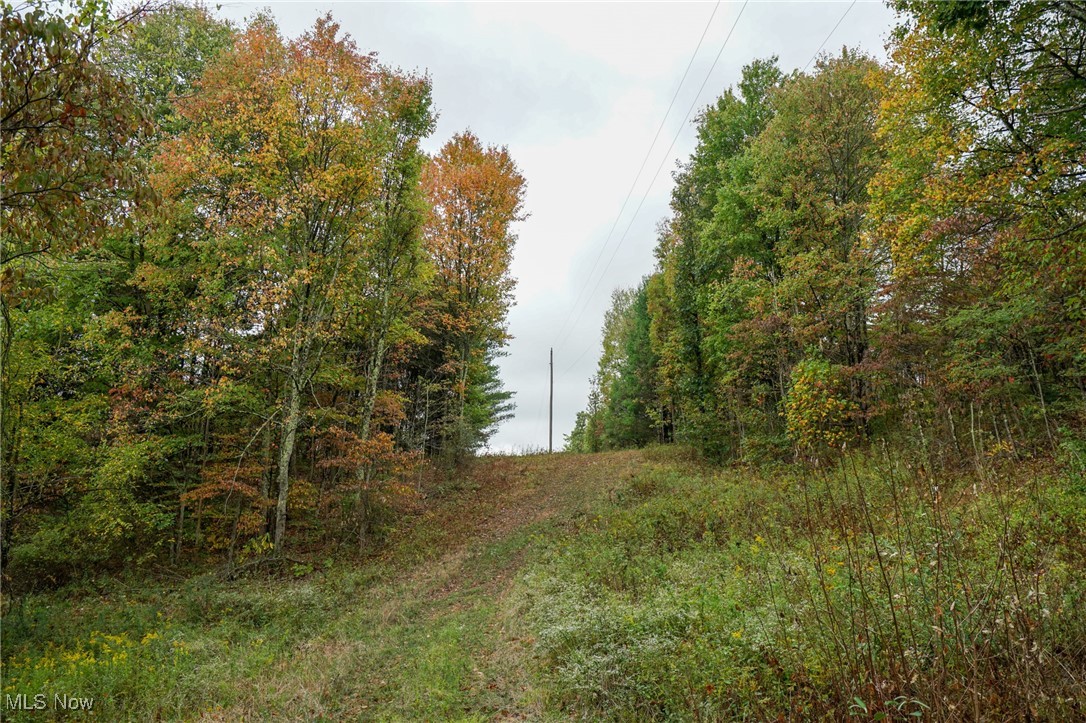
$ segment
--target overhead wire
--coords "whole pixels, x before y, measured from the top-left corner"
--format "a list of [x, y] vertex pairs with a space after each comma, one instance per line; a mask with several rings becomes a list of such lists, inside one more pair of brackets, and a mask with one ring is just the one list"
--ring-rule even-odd
[[564, 333], [574, 312], [577, 308], [590, 281], [617, 227], [649, 159], [689, 73], [720, 5], [720, 0], [714, 6], [704, 27], [696, 47], [691, 56], [664, 115], [647, 150], [639, 168], [616, 217], [593, 263], [577, 296], [556, 336], [555, 348], [559, 348], [565, 337]]
[[[647, 198], [662, 169], [670, 158], [671, 151], [685, 128], [686, 123], [697, 104], [701, 95], [730, 40], [750, 0], [745, 0], [721, 46], [692, 101], [680, 126], [663, 157], [620, 239], [608, 261], [570, 329], [573, 330], [587, 308], [587, 302], [595, 293], [615, 258]], [[567, 369], [561, 373], [564, 377], [583, 356], [587, 351], [587, 347]]]
[[[732, 25], [679, 128], [655, 173], [609, 259], [571, 327], [568, 321], [579, 303], [597, 265], [604, 252], [640, 178], [651, 152], [668, 117], [719, 6], [718, 0], [672, 98], [667, 111], [653, 139], [604, 243], [569, 314], [560, 329], [555, 346], [559, 348], [573, 331], [610, 267], [661, 171], [699, 98], [749, 2], [746, 0]], [[801, 70], [804, 74], [814, 62], [859, 0], [853, 0], [848, 6]], [[591, 345], [584, 348], [574, 361], [560, 375], [567, 375], [592, 347]]]
[[826, 44], [839, 27], [845, 18], [856, 4], [857, 0], [853, 0], [824, 39], [818, 48], [804, 67], [802, 72], [806, 72], [807, 70], [824, 48]]

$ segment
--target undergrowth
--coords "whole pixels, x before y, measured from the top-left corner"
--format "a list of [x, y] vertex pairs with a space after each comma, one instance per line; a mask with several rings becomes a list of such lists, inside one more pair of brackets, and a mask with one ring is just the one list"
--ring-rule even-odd
[[[620, 453], [493, 460], [392, 536], [384, 554], [368, 559], [327, 560], [229, 580], [208, 574], [177, 581], [136, 577], [94, 581], [6, 600], [3, 621], [3, 693], [58, 692], [95, 699], [95, 717], [110, 720], [561, 720], [989, 720], [1076, 720], [1086, 718], [1086, 479], [1081, 448], [1067, 448], [1061, 463], [994, 459], [953, 475], [903, 463], [883, 449], [845, 457], [829, 468], [792, 465], [721, 470], [675, 447]], [[4, 710], [4, 719], [34, 719], [35, 713]]]
[[604, 507], [524, 574], [518, 602], [534, 635], [551, 705], [587, 719], [633, 720], [836, 719], [853, 716], [869, 720], [965, 719], [980, 720], [1071, 720], [1086, 717], [1086, 564], [1086, 491], [1080, 471], [1043, 465], [983, 468], [972, 474], [939, 475], [903, 464], [885, 452], [846, 456], [832, 469], [793, 467], [720, 471], [664, 460], [651, 465], [614, 495], [614, 504]]

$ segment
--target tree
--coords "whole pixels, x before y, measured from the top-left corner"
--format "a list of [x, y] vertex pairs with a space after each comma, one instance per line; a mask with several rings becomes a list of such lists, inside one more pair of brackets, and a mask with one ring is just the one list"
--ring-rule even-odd
[[[419, 379], [451, 398], [421, 429], [442, 431], [452, 451], [469, 451], [484, 443], [512, 406], [496, 369], [512, 287], [508, 268], [524, 183], [505, 150], [469, 144], [446, 154], [453, 193], [442, 207], [469, 220], [446, 229], [452, 246], [444, 249], [434, 234], [429, 203], [420, 141], [435, 127], [428, 78], [385, 68], [343, 36], [327, 16], [296, 40], [285, 40], [268, 17], [258, 15], [240, 32], [198, 7], [172, 5], [110, 21], [106, 6], [80, 5], [68, 16], [34, 5], [4, 12], [5, 74], [4, 117], [3, 338], [3, 562], [22, 569], [22, 578], [61, 581], [71, 572], [145, 560], [190, 549], [234, 557], [284, 549], [288, 514], [293, 535], [312, 529], [323, 539], [341, 530], [366, 543], [428, 442], [412, 431], [420, 410], [411, 394]], [[450, 258], [451, 283], [440, 283], [434, 260]], [[47, 171], [62, 182], [56, 189], [43, 184]]]
[[138, 170], [131, 154], [140, 135], [147, 129], [146, 119], [131, 87], [102, 60], [101, 47], [105, 38], [120, 31], [140, 10], [119, 19], [110, 18], [108, 4], [80, 1], [67, 15], [36, 2], [18, 10], [6, 2], [0, 5], [0, 76], [4, 77], [0, 116], [0, 133], [4, 158], [0, 199], [3, 221], [1, 261], [7, 298], [14, 301], [17, 273], [11, 262], [48, 253], [59, 254], [94, 243], [109, 225], [124, 220], [123, 204], [139, 197]]
[[1072, 410], [1083, 396], [1086, 358], [1082, 353], [1086, 313], [1086, 270], [1082, 148], [1086, 139], [1083, 37], [1086, 32], [1086, 14], [1079, 3], [976, 3], [945, 5], [899, 2], [906, 19], [895, 34], [891, 49], [895, 72], [886, 77], [888, 92], [879, 114], [879, 135], [889, 158], [884, 170], [872, 181], [872, 244], [884, 265], [886, 281], [882, 328], [888, 382], [923, 398], [935, 417], [953, 428], [953, 416], [976, 403], [982, 412], [1020, 420], [1022, 438], [1039, 429], [1050, 442], [1054, 431], [1049, 408]]
[[494, 399], [486, 395], [477, 398], [485, 409], [474, 412], [469, 408], [473, 387], [493, 381], [493, 355], [508, 339], [505, 322], [515, 283], [509, 272], [515, 240], [511, 225], [526, 218], [523, 212], [525, 182], [506, 148], [484, 147], [471, 131], [455, 135], [430, 162], [422, 178], [432, 209], [425, 233], [427, 250], [436, 272], [432, 307], [435, 313], [430, 334], [432, 361], [426, 366], [437, 371], [440, 383], [437, 388], [444, 402], [433, 416], [437, 450], [457, 455], [475, 448], [485, 440], [482, 431], [472, 419], [482, 420], [495, 418], [486, 408]]
[[78, 410], [62, 404], [94, 373], [77, 362], [81, 354], [72, 336], [95, 295], [75, 302], [65, 292], [75, 287], [84, 292], [96, 286], [93, 277], [72, 275], [74, 255], [93, 252], [106, 235], [130, 222], [134, 205], [148, 197], [134, 152], [149, 126], [131, 86], [111, 69], [101, 50], [106, 39], [126, 33], [131, 20], [142, 15], [141, 7], [122, 17], [111, 18], [108, 3], [76, 2], [65, 12], [35, 1], [16, 8], [7, 3], [0, 4], [0, 136], [3, 160], [0, 176], [0, 436], [5, 504], [0, 542], [7, 563], [15, 530], [24, 514], [41, 509], [66, 492], [64, 459], [47, 448], [69, 449], [73, 468], [94, 467], [92, 446], [83, 445], [61, 420], [78, 427], [102, 419], [91, 403]]
[[710, 293], [715, 284], [725, 283], [739, 257], [755, 254], [764, 259], [772, 238], [756, 223], [757, 215], [749, 199], [751, 165], [744, 160], [749, 148], [774, 113], [767, 99], [782, 80], [775, 58], [756, 61], [744, 68], [738, 89], [729, 89], [698, 117], [698, 144], [690, 159], [675, 176], [676, 184], [672, 194], [670, 232], [674, 237], [666, 253], [657, 254], [669, 264], [664, 273], [673, 284], [672, 301], [674, 337], [683, 423], [679, 427], [680, 434], [693, 441], [697, 446], [718, 458], [727, 454], [728, 433], [723, 423], [728, 413], [721, 400], [717, 383], [719, 358], [710, 357], [708, 336], [712, 330]]
[[[230, 23], [216, 18], [203, 6], [172, 3], [136, 17], [127, 33], [110, 35], [104, 46], [104, 57], [114, 73], [125, 80], [153, 123], [152, 134], [159, 139], [177, 134], [184, 127], [184, 120], [178, 111], [177, 101], [192, 96], [208, 66], [233, 45], [235, 30]], [[141, 150], [155, 149], [156, 143], [142, 143]]]
[[772, 59], [747, 65], [737, 92], [730, 90], [698, 117], [698, 147], [676, 175], [671, 219], [662, 226], [657, 251], [659, 270], [641, 290], [617, 297], [604, 325], [604, 350], [598, 375], [605, 446], [643, 445], [653, 424], [666, 439], [669, 424], [711, 458], [777, 456], [788, 449], [786, 409], [807, 410], [797, 400], [789, 407], [793, 370], [805, 357], [834, 365], [833, 378], [847, 378], [848, 397], [834, 408], [850, 411], [849, 424], [862, 424], [866, 419], [869, 309], [874, 292], [874, 264], [860, 242], [868, 199], [866, 186], [883, 161], [873, 133], [878, 94], [867, 78], [879, 69], [872, 60], [845, 50], [840, 58], [820, 60], [813, 75], [798, 74], [784, 80]]
[[620, 365], [611, 383], [607, 400], [607, 437], [615, 448], [640, 447], [663, 436], [662, 423], [663, 418], [659, 411], [655, 385], [656, 359], [651, 347], [648, 303], [647, 280], [643, 280], [639, 286], [632, 291], [625, 314]]
[[202, 78], [195, 95], [179, 103], [184, 130], [158, 155], [158, 185], [164, 197], [181, 203], [208, 233], [217, 276], [231, 291], [234, 307], [228, 323], [211, 322], [210, 328], [221, 330], [226, 347], [242, 348], [246, 339], [260, 339], [256, 369], [269, 365], [281, 374], [271, 414], [278, 422], [274, 546], [281, 552], [285, 537], [291, 465], [310, 390], [338, 333], [362, 312], [370, 325], [363, 365], [366, 378], [360, 427], [367, 434], [385, 347], [395, 314], [392, 290], [405, 273], [410, 277], [417, 265], [417, 238], [410, 229], [418, 208], [410, 193], [418, 137], [430, 129], [428, 84], [394, 76], [338, 33], [338, 26], [327, 16], [295, 41], [285, 42], [270, 19], [258, 16]]
[[875, 61], [845, 49], [840, 58], [819, 61], [815, 75], [792, 78], [773, 98], [774, 116], [754, 145], [755, 180], [764, 228], [780, 229], [780, 240], [773, 247], [782, 278], [776, 292], [788, 328], [789, 344], [794, 351], [823, 358], [848, 370], [850, 401], [863, 411], [868, 391], [863, 369], [869, 354], [869, 307], [874, 294], [874, 264], [860, 242], [868, 201], [867, 185], [882, 165], [882, 154], [874, 138], [875, 115], [879, 99], [878, 90], [866, 80], [879, 69]]

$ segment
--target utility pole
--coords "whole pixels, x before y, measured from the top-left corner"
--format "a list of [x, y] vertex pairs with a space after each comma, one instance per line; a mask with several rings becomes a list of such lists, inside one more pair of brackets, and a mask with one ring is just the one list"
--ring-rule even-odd
[[550, 388], [549, 411], [548, 452], [553, 454], [553, 392], [554, 388], [553, 385], [554, 381], [553, 376], [553, 346], [550, 350]]

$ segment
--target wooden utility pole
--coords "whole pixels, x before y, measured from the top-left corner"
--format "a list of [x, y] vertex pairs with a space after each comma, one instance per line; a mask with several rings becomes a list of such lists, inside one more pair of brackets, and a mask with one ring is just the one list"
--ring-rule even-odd
[[550, 387], [549, 410], [548, 453], [553, 453], [553, 374], [553, 347], [550, 350]]

